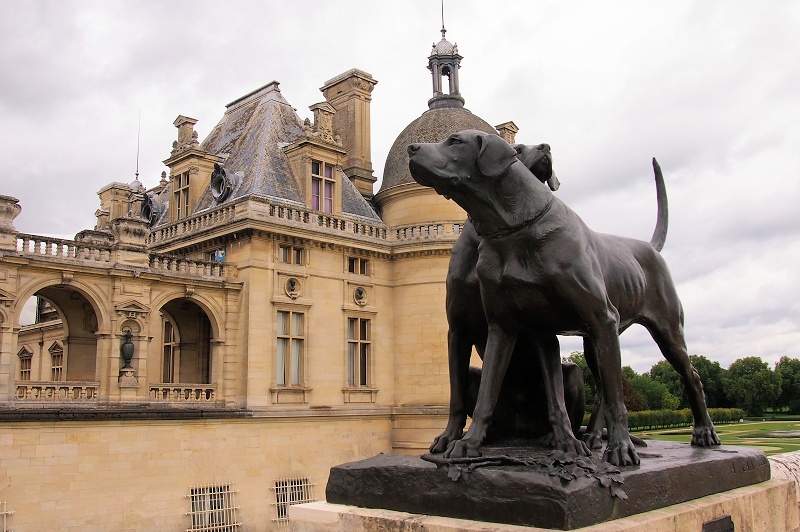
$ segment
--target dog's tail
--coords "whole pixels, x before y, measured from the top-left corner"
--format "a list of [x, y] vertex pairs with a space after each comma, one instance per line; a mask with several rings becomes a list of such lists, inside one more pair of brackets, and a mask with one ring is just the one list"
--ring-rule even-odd
[[653, 248], [657, 251], [661, 251], [664, 245], [666, 239], [668, 224], [668, 204], [665, 184], [660, 167], [655, 158], [652, 159], [655, 176], [657, 197], [657, 223], [652, 237], [650, 243]]

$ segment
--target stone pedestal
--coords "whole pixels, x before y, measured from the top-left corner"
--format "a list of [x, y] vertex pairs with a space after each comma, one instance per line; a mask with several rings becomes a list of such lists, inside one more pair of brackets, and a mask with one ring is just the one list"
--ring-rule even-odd
[[616, 468], [600, 460], [599, 452], [589, 458], [581, 458], [527, 445], [484, 446], [482, 462], [467, 464], [435, 464], [416, 457], [393, 455], [382, 455], [332, 468], [326, 491], [327, 501], [331, 503], [515, 525], [532, 526], [548, 529], [571, 530], [655, 510], [721, 492], [765, 481], [770, 478], [770, 466], [763, 452], [751, 448], [727, 446], [711, 448], [695, 448], [683, 443], [651, 441], [649, 447], [639, 448], [640, 466]]
[[[796, 503], [797, 486], [792, 480], [776, 479], [655, 510], [578, 529], [577, 532], [682, 532], [727, 531], [731, 523], [735, 532], [800, 532], [800, 520]], [[290, 530], [294, 532], [373, 532], [384, 531], [423, 532], [545, 532], [549, 529], [483, 522], [415, 514], [388, 510], [370, 509], [319, 502], [289, 506]], [[728, 523], [728, 528], [716, 526]]]

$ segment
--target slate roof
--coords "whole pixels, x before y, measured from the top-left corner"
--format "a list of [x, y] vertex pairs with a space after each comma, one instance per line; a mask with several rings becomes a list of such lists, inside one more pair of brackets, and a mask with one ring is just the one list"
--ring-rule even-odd
[[[277, 82], [273, 81], [227, 105], [223, 117], [200, 145], [200, 149], [217, 156], [226, 157], [224, 167], [227, 173], [239, 176], [239, 182], [228, 197], [218, 203], [212, 198], [210, 187], [203, 191], [195, 209], [195, 213], [234, 201], [245, 196], [255, 196], [305, 206], [307, 202], [293, 173], [283, 148], [302, 136], [302, 122], [291, 105], [283, 98]], [[343, 174], [339, 177], [342, 184], [342, 212], [380, 223], [380, 218], [347, 177]], [[168, 191], [163, 191], [160, 199], [164, 202], [169, 200]], [[166, 215], [157, 224], [166, 223]]]

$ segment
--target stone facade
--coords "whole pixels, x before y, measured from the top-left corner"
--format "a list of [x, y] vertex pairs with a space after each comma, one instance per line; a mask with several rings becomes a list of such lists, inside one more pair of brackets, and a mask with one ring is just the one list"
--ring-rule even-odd
[[[286, 505], [323, 495], [330, 466], [384, 452], [421, 453], [445, 425], [448, 382], [444, 281], [452, 245], [459, 236], [466, 214], [455, 204], [408, 180], [407, 170], [384, 178], [380, 192], [374, 198], [369, 105], [376, 80], [356, 68], [326, 82], [321, 90], [326, 101], [310, 105], [315, 121], [301, 121], [274, 81], [232, 102], [203, 142], [194, 130], [197, 120], [180, 114], [174, 122], [178, 135], [164, 163], [169, 169], [156, 185], [112, 183], [100, 190], [96, 225], [67, 240], [19, 233], [13, 223], [21, 208], [16, 199], [0, 195], [0, 461], [0, 504], [5, 501], [14, 530], [209, 530], [271, 530], [286, 524]], [[445, 46], [447, 57], [431, 54], [434, 76], [451, 75], [450, 94], [437, 93], [424, 121], [431, 134], [445, 136], [467, 123], [486, 130], [488, 125], [464, 109], [454, 69], [440, 66], [461, 57]], [[39, 299], [40, 320], [22, 323], [26, 302]], [[392, 164], [402, 168], [403, 145], [390, 154]], [[400, 141], [432, 140], [406, 129]]]

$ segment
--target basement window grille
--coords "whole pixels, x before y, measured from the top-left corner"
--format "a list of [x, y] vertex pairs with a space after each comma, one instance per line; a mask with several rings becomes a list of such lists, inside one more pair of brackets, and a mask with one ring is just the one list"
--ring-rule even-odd
[[186, 529], [186, 532], [193, 532], [197, 531], [210, 532], [214, 531], [227, 532], [239, 530], [242, 523], [238, 521], [237, 514], [238, 508], [235, 504], [234, 498], [235, 490], [232, 489], [230, 484], [212, 484], [191, 487], [188, 497], [190, 501], [190, 511], [185, 514], [191, 517], [191, 527]]
[[272, 520], [277, 522], [279, 526], [285, 526], [289, 524], [288, 509], [290, 505], [312, 502], [316, 500], [313, 496], [313, 485], [308, 477], [291, 477], [289, 478], [276, 479], [274, 488], [275, 496], [276, 517]]
[[14, 510], [8, 510], [6, 501], [2, 501], [0, 504], [0, 522], [2, 526], [1, 532], [12, 532], [8, 527], [9, 525], [8, 521], [10, 515], [14, 514]]

